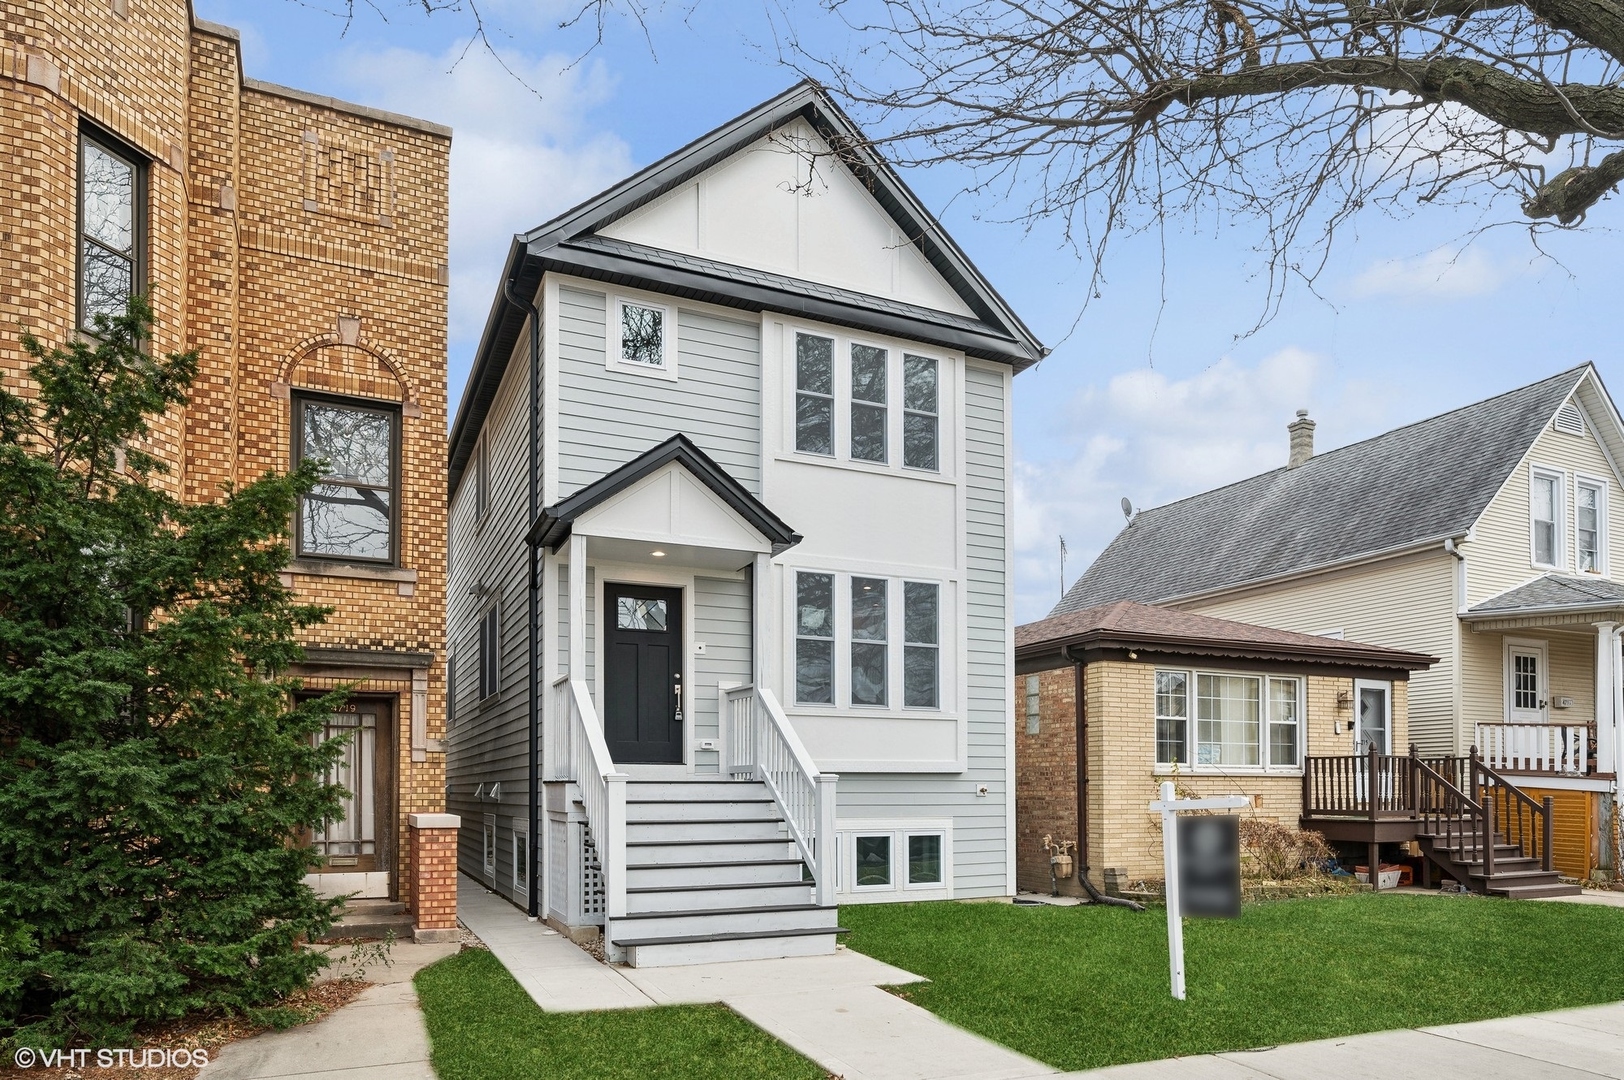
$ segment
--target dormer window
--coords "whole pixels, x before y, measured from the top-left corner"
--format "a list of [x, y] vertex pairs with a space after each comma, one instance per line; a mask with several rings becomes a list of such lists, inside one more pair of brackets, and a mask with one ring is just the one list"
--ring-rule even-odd
[[1532, 562], [1537, 566], [1554, 568], [1558, 565], [1561, 554], [1558, 523], [1561, 519], [1562, 479], [1560, 474], [1536, 469], [1531, 473], [1530, 490], [1531, 543]]

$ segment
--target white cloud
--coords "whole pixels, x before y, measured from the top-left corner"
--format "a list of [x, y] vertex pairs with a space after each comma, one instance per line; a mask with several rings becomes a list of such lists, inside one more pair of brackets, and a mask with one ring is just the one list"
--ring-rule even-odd
[[1463, 251], [1450, 247], [1442, 247], [1418, 256], [1379, 261], [1360, 273], [1353, 281], [1354, 294], [1363, 297], [1393, 296], [1403, 299], [1456, 299], [1487, 294], [1499, 288], [1511, 276], [1485, 251], [1474, 246]]
[[1284, 465], [1288, 451], [1287, 425], [1299, 408], [1310, 408], [1318, 423], [1319, 448], [1343, 444], [1374, 430], [1385, 415], [1385, 400], [1373, 388], [1337, 379], [1324, 357], [1287, 347], [1248, 367], [1227, 358], [1187, 378], [1173, 378], [1154, 368], [1131, 371], [1079, 392], [1069, 408], [1075, 434], [1046, 438], [1042, 445], [1054, 451], [1040, 461], [1016, 454], [1014, 516], [1018, 622], [1043, 617], [1059, 597], [1058, 535], [1067, 537], [1066, 584], [1073, 582], [1124, 525], [1119, 500], [1127, 496], [1138, 509], [1155, 506]]
[[348, 78], [370, 104], [451, 125], [450, 286], [451, 390], [454, 397], [461, 392], [472, 350], [483, 327], [513, 234], [533, 228], [633, 171], [629, 148], [615, 133], [591, 122], [592, 110], [612, 99], [616, 84], [600, 62], [571, 66], [572, 57], [556, 54], [537, 58], [510, 51], [496, 56], [476, 45], [465, 53], [456, 47], [438, 56], [403, 48], [347, 56]]

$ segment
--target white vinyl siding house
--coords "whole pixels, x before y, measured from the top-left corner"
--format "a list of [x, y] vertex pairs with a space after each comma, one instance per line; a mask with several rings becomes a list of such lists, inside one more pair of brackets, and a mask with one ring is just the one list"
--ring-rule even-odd
[[[516, 242], [505, 273], [539, 309], [538, 518], [528, 522], [529, 326], [519, 305], [494, 308], [453, 438], [452, 634], [460, 657], [478, 657], [484, 613], [498, 611], [503, 662], [498, 693], [482, 696], [464, 659], [448, 767], [452, 805], [494, 817], [494, 874], [477, 839], [465, 844], [463, 869], [572, 932], [607, 926], [611, 953], [643, 965], [832, 949], [834, 902], [1008, 895], [1012, 890], [1012, 652], [1009, 527], [1011, 378], [1044, 351], [877, 158], [862, 179], [820, 167], [817, 191], [791, 191], [803, 159], [784, 146], [820, 146], [819, 126], [849, 124], [815, 88], [804, 84]], [[538, 550], [536, 667], [541, 789], [527, 787], [529, 543]], [[528, 895], [513, 844], [538, 799], [538, 895]], [[756, 891], [802, 897], [799, 906], [746, 905]], [[487, 481], [491, 508], [481, 523], [471, 505]], [[736, 824], [711, 837], [720, 804]], [[726, 886], [728, 905], [700, 895]]]

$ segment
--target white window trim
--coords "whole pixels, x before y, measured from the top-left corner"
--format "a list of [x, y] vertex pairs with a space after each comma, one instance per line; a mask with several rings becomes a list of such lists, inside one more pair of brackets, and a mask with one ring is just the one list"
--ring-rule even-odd
[[494, 881], [496, 876], [497, 854], [496, 816], [492, 814], [483, 815], [481, 836], [482, 848], [482, 868], [485, 876]]
[[[1529, 558], [1532, 567], [1545, 570], [1562, 569], [1566, 566], [1566, 533], [1567, 516], [1564, 504], [1568, 499], [1566, 473], [1562, 470], [1534, 464], [1530, 465], [1528, 477], [1528, 498], [1527, 502]], [[1538, 560], [1534, 529], [1535, 525], [1533, 491], [1536, 478], [1547, 478], [1553, 481], [1554, 498], [1557, 504], [1553, 507], [1554, 529], [1552, 561], [1547, 564]]]
[[1597, 510], [1597, 570], [1593, 572], [1602, 577], [1610, 576], [1608, 520], [1609, 485], [1605, 479], [1587, 474], [1576, 473], [1574, 478], [1572, 506], [1574, 549], [1574, 570], [1579, 573], [1590, 573], [1579, 568], [1579, 488], [1590, 487], [1598, 491]]
[[[923, 574], [879, 570], [839, 569], [815, 566], [793, 566], [785, 568], [786, 661], [783, 698], [787, 709], [815, 714], [832, 714], [886, 718], [904, 717], [947, 718], [956, 716], [956, 682], [960, 659], [959, 643], [948, 635], [958, 616], [958, 582]], [[802, 702], [796, 699], [796, 651], [798, 636], [798, 577], [802, 574], [825, 574], [834, 578], [833, 643], [834, 702], [830, 703]], [[887, 582], [887, 706], [855, 705], [851, 700], [851, 579], [855, 577], [878, 578]], [[937, 586], [938, 609], [937, 614], [938, 691], [936, 707], [904, 705], [905, 583], [928, 584]]]
[[520, 896], [525, 895], [528, 885], [527, 876], [520, 873], [520, 856], [521, 850], [528, 857], [528, 828], [523, 819], [516, 817], [511, 819], [511, 848], [513, 876], [513, 888]]
[[[854, 819], [837, 821], [835, 840], [836, 868], [836, 893], [854, 902], [910, 902], [929, 899], [953, 899], [953, 822], [947, 819]], [[891, 845], [891, 884], [880, 886], [856, 886], [856, 837], [889, 836]], [[938, 835], [942, 840], [942, 881], [938, 883], [907, 883], [907, 849], [909, 836]]]
[[[1154, 688], [1155, 671], [1179, 672], [1186, 675], [1186, 725], [1185, 746], [1192, 759], [1190, 763], [1166, 763], [1153, 760], [1153, 771], [1158, 775], [1170, 775], [1176, 772], [1206, 775], [1266, 775], [1301, 776], [1303, 771], [1302, 763], [1307, 752], [1306, 684], [1308, 676], [1282, 672], [1187, 668], [1157, 664], [1152, 670], [1152, 700], [1150, 742], [1153, 759], [1157, 756], [1155, 724], [1157, 719]], [[1270, 743], [1269, 679], [1294, 680], [1297, 685], [1297, 761], [1291, 765], [1262, 764], [1258, 765], [1203, 765], [1198, 762], [1197, 714], [1198, 678], [1202, 676], [1239, 676], [1258, 679], [1260, 684], [1259, 748], [1261, 761], [1267, 762]]]
[[[957, 373], [963, 369], [950, 355], [933, 347], [912, 342], [854, 335], [837, 329], [786, 321], [784, 342], [785, 370], [783, 440], [780, 459], [842, 466], [862, 471], [897, 474], [923, 480], [955, 483], [957, 443], [953, 422]], [[831, 455], [800, 450], [796, 447], [795, 400], [798, 389], [794, 360], [798, 333], [833, 341]], [[883, 349], [887, 352], [886, 384], [887, 460], [881, 463], [851, 456], [851, 346], [855, 344]], [[937, 361], [937, 467], [932, 469], [904, 466], [903, 354]]]
[[1536, 694], [1538, 699], [1545, 704], [1536, 711], [1541, 714], [1538, 722], [1548, 722], [1550, 717], [1550, 686], [1549, 643], [1545, 640], [1510, 637], [1505, 637], [1502, 658], [1503, 723], [1527, 723], [1531, 721], [1514, 719], [1514, 666], [1512, 658], [1514, 652], [1526, 652], [1536, 654], [1538, 659]]
[[[668, 299], [658, 298], [650, 294], [611, 292], [606, 297], [605, 366], [607, 370], [675, 382], [679, 379], [677, 309]], [[634, 363], [623, 360], [622, 320], [622, 307], [629, 305], [662, 311], [662, 364], [656, 365]]]

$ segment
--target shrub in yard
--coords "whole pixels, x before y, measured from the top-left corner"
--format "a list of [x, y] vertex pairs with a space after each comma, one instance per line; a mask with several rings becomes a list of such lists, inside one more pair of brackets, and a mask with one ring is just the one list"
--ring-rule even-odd
[[313, 470], [262, 478], [205, 505], [184, 505], [154, 482], [161, 464], [144, 451], [150, 418], [181, 405], [197, 367], [194, 355], [149, 356], [151, 309], [138, 297], [123, 317], [99, 318], [96, 337], [53, 349], [25, 336], [35, 390], [27, 396], [0, 388], [0, 1045], [125, 1046], [133, 1024], [203, 1009], [246, 1009], [306, 984], [323, 960], [298, 944], [328, 929], [335, 909], [301, 882], [314, 857], [290, 838], [338, 813], [338, 790], [324, 781], [339, 744], [312, 744], [332, 700], [291, 705], [293, 684], [280, 674], [301, 655], [294, 633], [321, 620], [323, 609], [295, 604], [278, 577], [288, 557], [285, 535], [299, 495], [314, 483]]
[[1281, 882], [1317, 873], [1320, 867], [1331, 855], [1330, 849], [1321, 833], [1296, 829], [1269, 818], [1247, 816], [1240, 818], [1239, 827], [1243, 877]]

